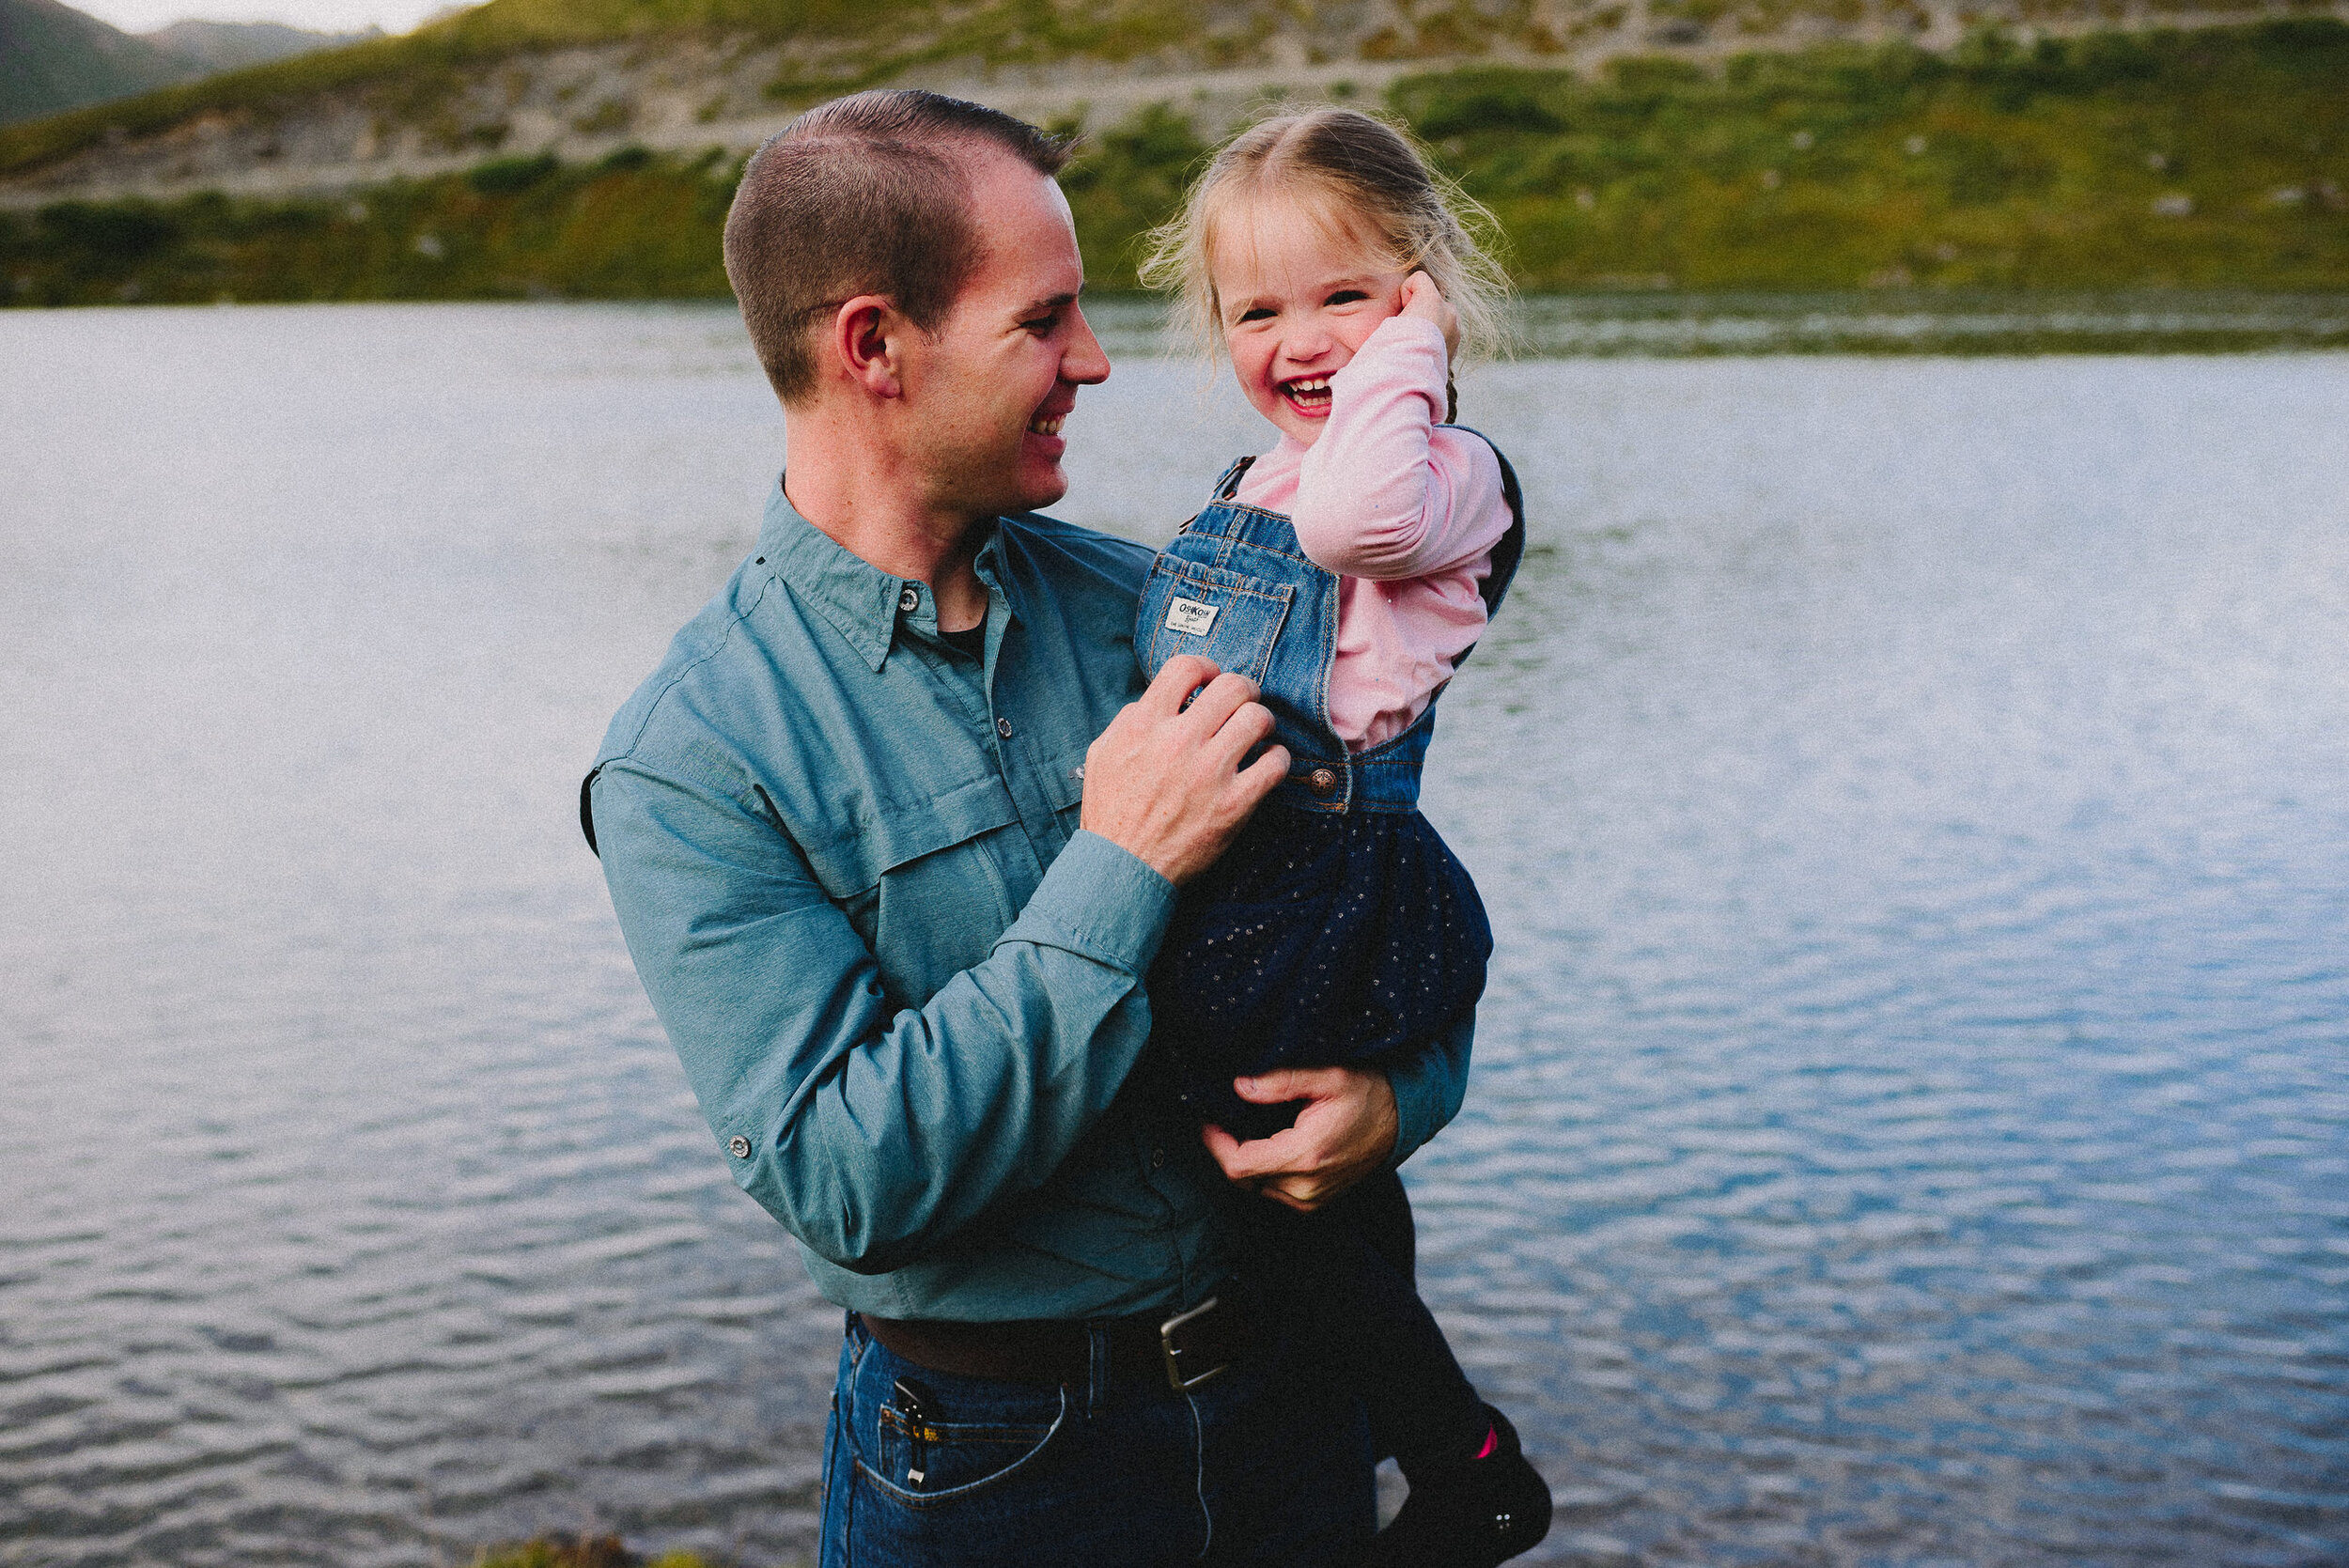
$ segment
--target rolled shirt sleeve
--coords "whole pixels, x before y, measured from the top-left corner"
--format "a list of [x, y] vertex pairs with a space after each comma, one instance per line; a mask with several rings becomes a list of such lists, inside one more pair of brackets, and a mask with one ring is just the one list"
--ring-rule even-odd
[[1451, 1030], [1416, 1051], [1389, 1065], [1388, 1076], [1395, 1101], [1398, 1122], [1396, 1143], [1388, 1162], [1389, 1169], [1400, 1166], [1453, 1120], [1464, 1101], [1470, 1069], [1474, 1026], [1472, 1017], [1460, 1020]]

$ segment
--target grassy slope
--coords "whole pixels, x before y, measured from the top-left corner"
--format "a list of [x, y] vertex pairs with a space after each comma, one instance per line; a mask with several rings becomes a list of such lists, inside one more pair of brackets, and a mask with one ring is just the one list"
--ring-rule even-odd
[[[1626, 62], [1603, 85], [1541, 72], [1459, 72], [1402, 82], [1393, 100], [1510, 232], [1520, 283], [1540, 290], [1667, 281], [1681, 287], [1837, 289], [1871, 282], [2010, 287], [2199, 287], [2349, 290], [2349, 26], [2302, 22], [2186, 35], [2106, 36], [2024, 53], [1983, 39], [1950, 63], [1906, 50], [1748, 56], [1717, 81], [1667, 62]], [[31, 217], [0, 214], [0, 299], [17, 303], [507, 297], [724, 297], [717, 243], [733, 167], [711, 158], [690, 163], [633, 153], [588, 169], [507, 159], [450, 179], [378, 188], [355, 201], [64, 204]], [[1066, 181], [1096, 285], [1130, 287], [1135, 235], [1167, 212], [1206, 149], [1177, 116], [1154, 110], [1097, 135]]]
[[1984, 35], [1947, 61], [1912, 50], [1833, 50], [1741, 58], [1719, 83], [1665, 62], [1626, 68], [1604, 86], [1550, 75], [1469, 73], [1400, 84], [1396, 101], [1504, 223], [1529, 287], [1561, 287], [1650, 276], [1685, 287], [1829, 288], [1890, 282], [2010, 287], [2173, 286], [2325, 288], [2349, 287], [2349, 27], [2323, 21], [2187, 34], [2103, 35], [2024, 50]]

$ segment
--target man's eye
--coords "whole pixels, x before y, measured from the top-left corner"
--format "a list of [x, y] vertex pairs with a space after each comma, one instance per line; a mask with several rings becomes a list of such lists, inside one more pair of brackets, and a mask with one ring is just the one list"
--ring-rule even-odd
[[1049, 315], [1044, 317], [1026, 320], [1019, 323], [1023, 328], [1033, 333], [1043, 334], [1050, 332], [1058, 323], [1058, 315]]
[[1357, 303], [1369, 298], [1364, 291], [1354, 289], [1342, 289], [1331, 294], [1325, 303], [1334, 305]]

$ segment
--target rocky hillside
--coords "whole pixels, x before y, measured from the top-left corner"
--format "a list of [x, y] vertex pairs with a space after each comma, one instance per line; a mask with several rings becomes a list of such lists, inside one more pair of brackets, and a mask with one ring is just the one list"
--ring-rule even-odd
[[488, 159], [548, 156], [567, 164], [590, 163], [626, 147], [684, 155], [748, 149], [810, 101], [863, 85], [894, 82], [956, 91], [1032, 117], [1112, 125], [1160, 103], [1209, 136], [1266, 100], [1294, 93], [1379, 98], [1404, 77], [1471, 66], [1555, 72], [1589, 79], [1620, 56], [1675, 58], [1714, 70], [1734, 55], [1829, 45], [1906, 43], [1944, 54], [1984, 27], [2001, 23], [2021, 45], [2117, 26], [2142, 31], [2285, 15], [2349, 17], [2349, 0], [1211, 0], [1204, 7], [1186, 0], [494, 0], [407, 35], [269, 65], [0, 131], [0, 205], [24, 209], [61, 198], [174, 197], [200, 191], [282, 197], [458, 174]]

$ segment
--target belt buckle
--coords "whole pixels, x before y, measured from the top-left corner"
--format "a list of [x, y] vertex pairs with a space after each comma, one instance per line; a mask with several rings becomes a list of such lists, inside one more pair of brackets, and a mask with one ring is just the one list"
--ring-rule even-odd
[[1220, 1305], [1220, 1298], [1211, 1296], [1196, 1307], [1169, 1318], [1160, 1327], [1159, 1333], [1164, 1362], [1170, 1385], [1177, 1392], [1189, 1392], [1228, 1370], [1232, 1363], [1227, 1359], [1195, 1374], [1188, 1373], [1184, 1365], [1185, 1350], [1179, 1340], [1183, 1330], [1215, 1312]]

